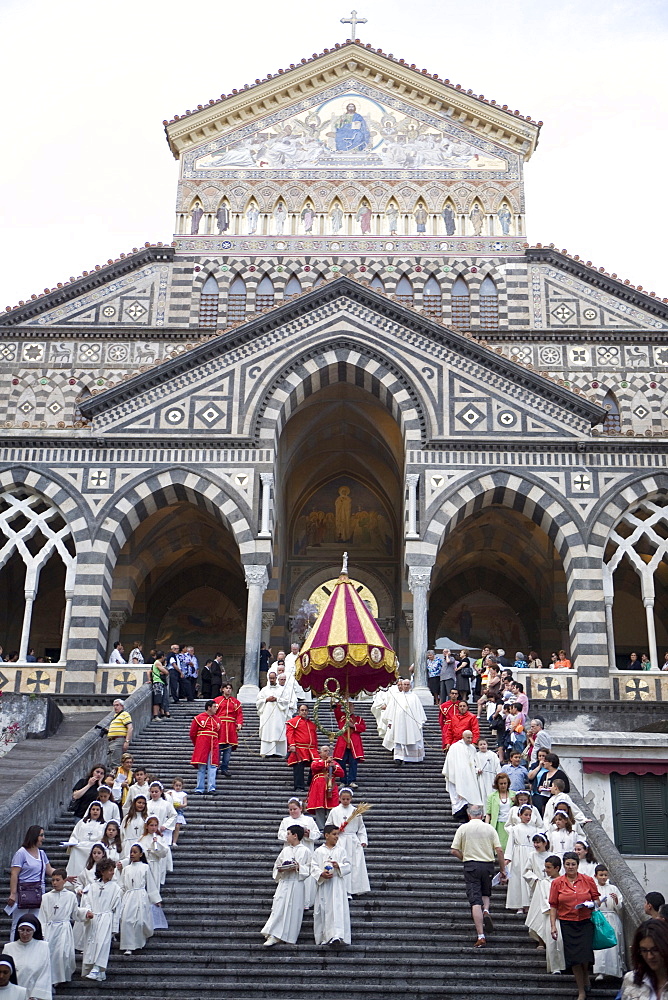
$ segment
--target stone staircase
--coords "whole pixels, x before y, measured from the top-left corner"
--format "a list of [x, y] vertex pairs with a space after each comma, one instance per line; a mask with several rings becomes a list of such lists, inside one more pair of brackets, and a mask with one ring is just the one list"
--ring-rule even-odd
[[[527, 936], [522, 917], [504, 909], [505, 889], [495, 889], [492, 908], [496, 930], [485, 950], [474, 950], [475, 935], [465, 895], [461, 865], [448, 851], [457, 824], [451, 818], [441, 770], [443, 758], [436, 709], [428, 708], [427, 757], [423, 764], [396, 768], [378, 740], [368, 704], [357, 707], [367, 720], [366, 760], [360, 767], [358, 799], [374, 803], [366, 822], [370, 840], [367, 857], [372, 892], [351, 902], [352, 946], [329, 949], [314, 946], [311, 913], [305, 915], [299, 945], [264, 948], [260, 931], [269, 912], [274, 888], [270, 870], [280, 847], [275, 835], [292, 789], [290, 770], [282, 761], [259, 759], [256, 711], [248, 709], [240, 749], [233, 755], [232, 780], [220, 779], [217, 797], [190, 796], [187, 825], [174, 852], [174, 869], [162, 894], [170, 929], [157, 932], [142, 952], [128, 958], [113, 949], [106, 983], [98, 985], [78, 978], [57, 988], [57, 996], [81, 1000], [135, 1000], [295, 1000], [306, 993], [326, 1000], [401, 997], [417, 1000], [452, 997], [462, 1000], [508, 994], [533, 1000], [540, 993], [552, 1000], [574, 996], [573, 978], [546, 974], [543, 956]], [[188, 733], [189, 721], [202, 704], [174, 706], [171, 720], [155, 722], [132, 745], [136, 763], [143, 763], [168, 786], [175, 774], [185, 777], [188, 791], [194, 788]], [[67, 838], [74, 822], [66, 813], [48, 829], [45, 847], [53, 864], [66, 860], [59, 842]], [[608, 1000], [617, 990], [595, 984], [591, 997]], [[3, 914], [3, 940], [7, 939], [6, 919]]]

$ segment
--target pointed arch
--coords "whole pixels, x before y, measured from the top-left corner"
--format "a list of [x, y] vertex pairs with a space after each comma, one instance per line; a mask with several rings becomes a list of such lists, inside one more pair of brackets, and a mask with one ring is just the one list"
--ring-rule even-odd
[[602, 425], [602, 431], [606, 434], [617, 434], [621, 433], [621, 416], [618, 402], [613, 392], [609, 389], [605, 395], [601, 404], [608, 412], [608, 413]]
[[373, 275], [370, 281], [370, 287], [382, 292], [386, 291], [385, 290], [385, 286], [383, 281], [381, 277], [377, 273]]
[[428, 315], [439, 318], [442, 316], [442, 289], [436, 277], [432, 273], [427, 280], [423, 289], [423, 311]]
[[467, 330], [470, 326], [471, 317], [470, 296], [470, 291], [466, 281], [460, 274], [456, 279], [452, 287], [451, 294], [451, 316], [453, 325], [461, 329]]
[[246, 317], [246, 312], [247, 290], [245, 282], [241, 276], [238, 274], [230, 286], [227, 298], [227, 317], [228, 323], [239, 322], [243, 322]]
[[480, 285], [479, 294], [479, 318], [480, 326], [484, 329], [498, 329], [499, 323], [499, 313], [498, 294], [496, 284], [492, 278], [488, 273], [483, 279]]
[[216, 328], [218, 320], [219, 296], [219, 289], [217, 280], [212, 274], [208, 274], [203, 286], [200, 296], [199, 326]]
[[273, 282], [269, 276], [265, 274], [260, 281], [256, 290], [256, 310], [259, 311], [266, 309], [273, 308], [275, 299], [275, 292]]
[[412, 282], [404, 275], [402, 275], [396, 285], [395, 296], [397, 300], [402, 304], [412, 306], [414, 302], [414, 292]]
[[302, 288], [299, 278], [296, 275], [292, 274], [286, 284], [284, 292], [285, 297], [301, 294]]

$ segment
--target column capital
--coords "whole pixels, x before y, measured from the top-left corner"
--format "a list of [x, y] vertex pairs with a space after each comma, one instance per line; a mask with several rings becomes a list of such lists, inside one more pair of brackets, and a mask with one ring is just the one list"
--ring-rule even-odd
[[408, 611], [404, 611], [403, 615], [405, 623], [408, 629], [412, 630], [414, 625], [414, 616], [413, 612]]
[[417, 589], [428, 589], [431, 577], [432, 567], [422, 566], [410, 566], [408, 572], [408, 583], [410, 591], [414, 594]]
[[416, 486], [420, 479], [420, 473], [406, 473], [406, 481], [408, 485]]
[[260, 586], [263, 591], [267, 589], [269, 578], [267, 568], [263, 565], [250, 564], [243, 566], [246, 580], [246, 584], [249, 589], [252, 586]]
[[274, 477], [273, 473], [260, 473], [260, 479], [262, 483], [266, 486], [272, 486], [274, 482]]
[[273, 625], [276, 617], [276, 612], [270, 611], [272, 612], [262, 612], [262, 630], [270, 629]]
[[116, 628], [121, 628], [127, 621], [130, 616], [128, 611], [112, 611], [109, 616], [109, 622], [111, 627]]

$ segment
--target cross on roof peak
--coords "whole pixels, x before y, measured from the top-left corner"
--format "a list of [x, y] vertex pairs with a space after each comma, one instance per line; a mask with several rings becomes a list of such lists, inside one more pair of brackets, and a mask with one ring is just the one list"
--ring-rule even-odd
[[351, 25], [351, 32], [350, 37], [353, 42], [356, 38], [356, 28], [357, 24], [363, 24], [367, 23], [367, 19], [358, 17], [356, 10], [352, 10], [350, 17], [340, 19], [342, 23]]

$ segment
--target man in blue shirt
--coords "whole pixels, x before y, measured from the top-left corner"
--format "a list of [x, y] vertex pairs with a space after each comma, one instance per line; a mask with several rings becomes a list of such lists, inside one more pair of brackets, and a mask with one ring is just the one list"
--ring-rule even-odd
[[199, 669], [193, 646], [187, 646], [179, 655], [179, 662], [181, 670], [183, 686], [186, 694], [187, 701], [194, 701], [196, 691], [195, 686]]
[[527, 769], [522, 762], [522, 757], [519, 751], [513, 750], [510, 754], [510, 758], [509, 762], [501, 767], [501, 772], [508, 774], [510, 781], [510, 791], [525, 791], [528, 774]]

